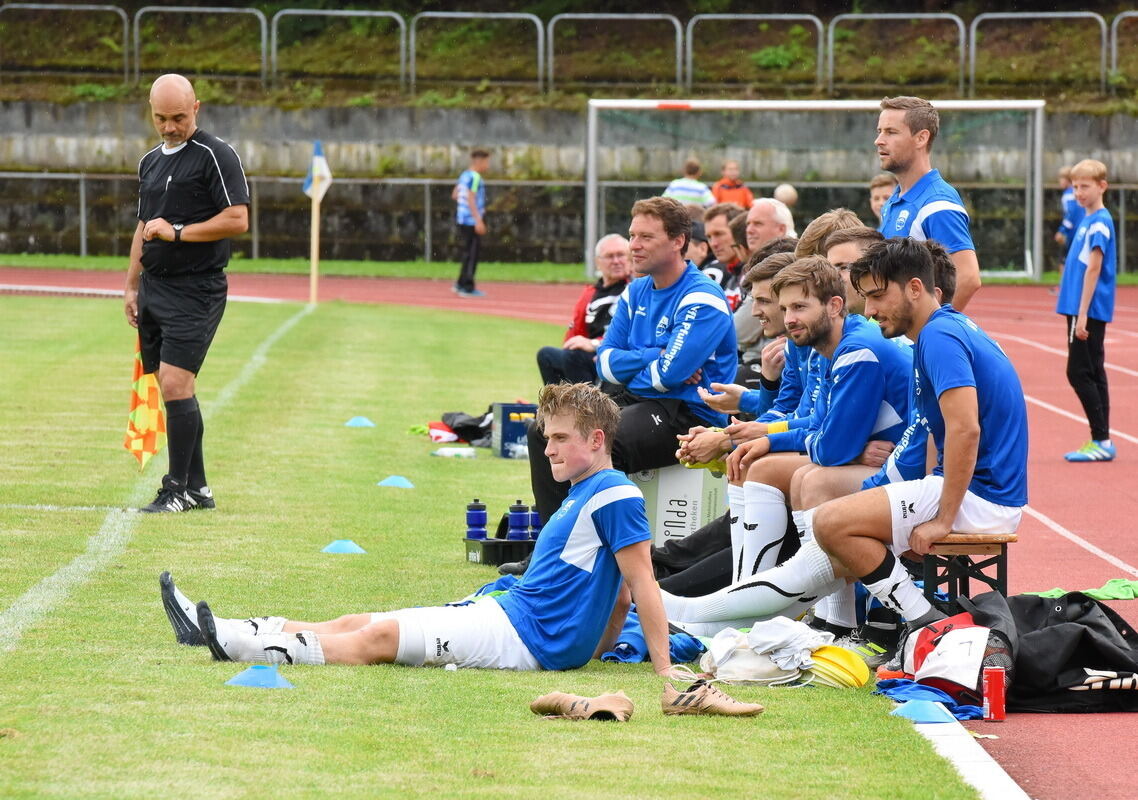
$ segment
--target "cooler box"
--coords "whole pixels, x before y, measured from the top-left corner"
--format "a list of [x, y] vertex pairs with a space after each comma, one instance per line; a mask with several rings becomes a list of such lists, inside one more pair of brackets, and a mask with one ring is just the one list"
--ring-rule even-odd
[[492, 416], [491, 445], [494, 455], [507, 458], [528, 458], [527, 423], [535, 419], [537, 406], [532, 404], [508, 403], [493, 403], [492, 408]]
[[685, 537], [724, 513], [727, 509], [726, 488], [726, 477], [707, 469], [690, 469], [679, 464], [665, 468], [630, 473], [628, 477], [638, 486], [644, 496], [649, 526], [653, 534], [653, 545], [660, 546], [669, 540]]

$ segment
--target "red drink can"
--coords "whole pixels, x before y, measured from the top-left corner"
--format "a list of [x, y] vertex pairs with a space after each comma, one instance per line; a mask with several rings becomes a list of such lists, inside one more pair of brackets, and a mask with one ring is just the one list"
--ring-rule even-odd
[[983, 717], [986, 722], [1002, 721], [1006, 720], [1005, 691], [1005, 671], [1004, 667], [984, 666], [982, 674], [983, 702]]

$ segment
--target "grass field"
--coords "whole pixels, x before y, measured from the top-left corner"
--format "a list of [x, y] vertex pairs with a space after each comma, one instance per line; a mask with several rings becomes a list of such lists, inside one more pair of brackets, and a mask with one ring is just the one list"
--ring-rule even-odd
[[[309, 312], [299, 305], [232, 304], [201, 376], [199, 395], [206, 418], [207, 463], [219, 510], [151, 519], [116, 510], [149, 499], [162, 473], [163, 453], [140, 478], [122, 446], [133, 341], [116, 301], [0, 296], [0, 450], [0, 524], [6, 545], [0, 552], [0, 796], [7, 798], [138, 797], [598, 797], [974, 798], [975, 794], [905, 721], [886, 715], [890, 704], [866, 690], [737, 688], [733, 694], [768, 706], [758, 719], [664, 718], [658, 710], [660, 682], [646, 665], [591, 664], [576, 672], [523, 674], [382, 667], [285, 667], [291, 692], [224, 686], [241, 667], [211, 662], [204, 650], [176, 645], [159, 603], [157, 575], [169, 568], [192, 599], [207, 598], [222, 616], [270, 613], [306, 618], [454, 600], [492, 578], [492, 569], [463, 562], [461, 546], [464, 504], [477, 495], [497, 514], [529, 491], [526, 465], [481, 454], [475, 461], [430, 458], [431, 443], [406, 430], [454, 409], [478, 413], [493, 401], [535, 396], [534, 349], [559, 337], [559, 327], [453, 313], [329, 303]], [[526, 708], [534, 696], [557, 689], [588, 695], [620, 688], [638, 707], [629, 724], [542, 722]], [[354, 539], [367, 555], [326, 555], [319, 550], [333, 539]], [[376, 482], [393, 473], [409, 477], [415, 490], [379, 488]], [[345, 428], [354, 415], [370, 416], [377, 429]]]

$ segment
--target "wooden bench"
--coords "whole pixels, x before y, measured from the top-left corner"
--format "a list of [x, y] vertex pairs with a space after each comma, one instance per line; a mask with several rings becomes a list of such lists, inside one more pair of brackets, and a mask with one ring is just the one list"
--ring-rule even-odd
[[[933, 553], [925, 556], [922, 561], [925, 597], [935, 604], [934, 595], [943, 587], [948, 596], [949, 606], [955, 606], [958, 596], [971, 597], [970, 582], [974, 580], [1007, 596], [1007, 546], [1017, 541], [1017, 533], [995, 534], [978, 534], [952, 533], [944, 539], [936, 543]], [[987, 574], [982, 570], [995, 566], [995, 576]]]

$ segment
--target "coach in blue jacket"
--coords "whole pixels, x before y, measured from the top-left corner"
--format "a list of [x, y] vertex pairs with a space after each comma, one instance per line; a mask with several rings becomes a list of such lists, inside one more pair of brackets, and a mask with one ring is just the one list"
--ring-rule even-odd
[[[696, 425], [724, 425], [728, 420], [701, 401], [697, 387], [732, 381], [736, 366], [736, 341], [731, 312], [721, 287], [684, 259], [691, 233], [691, 221], [681, 203], [660, 196], [638, 201], [633, 207], [629, 236], [633, 268], [641, 277], [632, 282], [618, 301], [611, 324], [596, 354], [599, 377], [622, 388], [614, 397], [622, 411], [613, 449], [613, 467], [627, 473], [675, 464], [676, 436]], [[540, 433], [531, 430], [529, 446], [532, 487], [542, 518], [549, 518], [565, 498], [569, 486], [554, 481]]]

